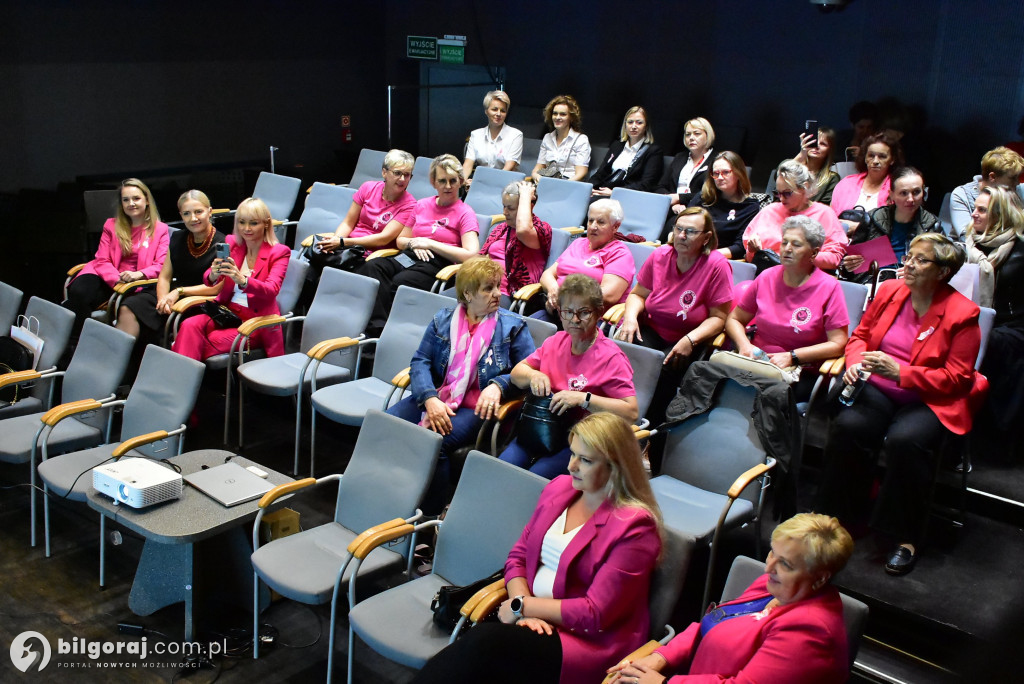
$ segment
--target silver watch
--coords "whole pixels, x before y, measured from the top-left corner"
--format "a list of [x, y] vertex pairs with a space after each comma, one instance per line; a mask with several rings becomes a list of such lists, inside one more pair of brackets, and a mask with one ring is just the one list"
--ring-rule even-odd
[[522, 619], [525, 617], [523, 613], [525, 596], [520, 595], [515, 597], [514, 597], [510, 603], [510, 609], [517, 620]]

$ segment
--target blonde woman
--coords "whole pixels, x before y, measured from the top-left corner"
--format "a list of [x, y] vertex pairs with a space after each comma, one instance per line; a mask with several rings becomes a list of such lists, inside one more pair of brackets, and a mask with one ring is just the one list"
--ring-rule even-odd
[[488, 121], [487, 126], [471, 132], [463, 164], [466, 187], [470, 185], [474, 168], [479, 165], [511, 171], [517, 171], [522, 156], [523, 142], [523, 132], [504, 123], [510, 108], [510, 98], [503, 90], [493, 90], [486, 94], [483, 101], [484, 110]]
[[119, 208], [116, 215], [105, 222], [97, 251], [93, 260], [87, 263], [70, 284], [64, 306], [76, 314], [75, 330], [79, 330], [92, 311], [110, 297], [116, 284], [156, 278], [161, 270], [168, 251], [169, 229], [161, 220], [151, 192], [140, 179], [130, 178], [121, 182]]

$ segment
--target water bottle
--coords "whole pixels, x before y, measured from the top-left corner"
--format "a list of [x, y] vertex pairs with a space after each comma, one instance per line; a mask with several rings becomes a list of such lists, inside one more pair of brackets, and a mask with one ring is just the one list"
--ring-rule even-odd
[[840, 395], [839, 402], [845, 406], [852, 406], [863, 389], [871, 373], [862, 369], [858, 371], [858, 378], [853, 384], [845, 386]]

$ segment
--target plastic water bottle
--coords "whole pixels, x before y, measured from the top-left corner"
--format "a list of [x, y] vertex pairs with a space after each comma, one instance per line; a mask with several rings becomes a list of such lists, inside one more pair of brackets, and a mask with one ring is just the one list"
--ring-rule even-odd
[[845, 386], [840, 395], [839, 399], [840, 403], [846, 406], [852, 406], [863, 389], [871, 373], [864, 370], [859, 370], [857, 379], [853, 384]]

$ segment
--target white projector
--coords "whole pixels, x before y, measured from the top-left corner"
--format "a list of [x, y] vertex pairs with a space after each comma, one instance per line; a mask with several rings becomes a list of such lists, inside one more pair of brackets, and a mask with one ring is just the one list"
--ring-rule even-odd
[[123, 503], [135, 508], [142, 508], [169, 500], [180, 498], [183, 484], [181, 475], [170, 468], [147, 458], [123, 458], [115, 462], [93, 468], [93, 487], [99, 492], [111, 497], [115, 504]]

